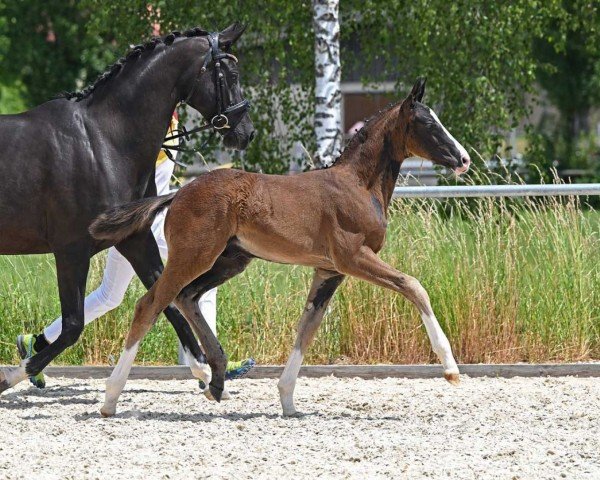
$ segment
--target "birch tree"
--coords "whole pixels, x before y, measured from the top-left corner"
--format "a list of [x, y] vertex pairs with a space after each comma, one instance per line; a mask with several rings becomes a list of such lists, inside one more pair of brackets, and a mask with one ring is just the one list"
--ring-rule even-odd
[[342, 142], [341, 111], [341, 91], [340, 87], [341, 79], [340, 49], [339, 0], [313, 0], [313, 20], [315, 36], [315, 106], [314, 127], [316, 138], [316, 151], [315, 160], [324, 167], [331, 164], [341, 152]]

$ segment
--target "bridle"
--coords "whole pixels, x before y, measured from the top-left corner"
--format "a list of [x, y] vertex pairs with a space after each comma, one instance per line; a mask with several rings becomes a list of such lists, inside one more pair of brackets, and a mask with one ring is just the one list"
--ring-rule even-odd
[[234, 128], [238, 122], [232, 123], [229, 115], [238, 114], [240, 118], [250, 107], [250, 103], [247, 99], [240, 102], [226, 107], [224, 101], [224, 75], [221, 69], [221, 60], [227, 58], [237, 63], [237, 58], [233, 55], [226, 52], [222, 52], [219, 48], [219, 33], [211, 33], [207, 36], [209, 44], [209, 49], [205, 56], [202, 66], [191, 90], [184, 102], [185, 104], [192, 98], [198, 87], [202, 75], [206, 72], [211, 61], [214, 65], [214, 75], [213, 80], [215, 84], [217, 112], [210, 121], [210, 125], [216, 130], [230, 128]]
[[165, 142], [175, 139], [183, 139], [183, 145], [167, 145], [163, 143], [162, 148], [170, 159], [174, 161], [173, 156], [169, 150], [186, 151], [185, 142], [189, 140], [189, 135], [201, 131], [213, 128], [213, 132], [233, 128], [240, 122], [244, 114], [249, 110], [251, 105], [249, 101], [245, 99], [235, 104], [225, 106], [224, 93], [225, 86], [224, 81], [224, 74], [221, 69], [221, 60], [226, 58], [238, 62], [237, 58], [233, 55], [229, 53], [221, 51], [219, 47], [219, 34], [215, 32], [208, 35], [209, 48], [206, 54], [201, 68], [188, 95], [181, 103], [188, 103], [197, 90], [202, 76], [207, 70], [210, 63], [214, 63], [213, 76], [213, 80], [215, 85], [217, 113], [212, 117], [210, 121], [200, 126], [190, 130], [186, 130], [184, 126], [178, 129], [176, 134], [164, 138]]

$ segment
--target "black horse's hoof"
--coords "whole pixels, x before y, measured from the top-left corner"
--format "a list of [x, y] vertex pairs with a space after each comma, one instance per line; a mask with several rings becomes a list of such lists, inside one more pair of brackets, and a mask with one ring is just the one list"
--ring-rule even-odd
[[212, 396], [216, 401], [220, 403], [223, 394], [224, 388], [224, 384], [222, 381], [221, 384], [222, 386], [220, 387], [212, 382], [209, 385], [209, 389]]

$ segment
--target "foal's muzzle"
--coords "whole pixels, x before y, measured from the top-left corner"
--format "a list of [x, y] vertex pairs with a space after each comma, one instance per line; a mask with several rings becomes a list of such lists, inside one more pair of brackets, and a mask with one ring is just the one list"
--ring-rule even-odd
[[468, 171], [471, 163], [471, 160], [468, 154], [465, 156], [466, 155], [461, 156], [460, 160], [458, 163], [458, 167], [454, 168], [454, 172], [458, 175], [465, 173]]

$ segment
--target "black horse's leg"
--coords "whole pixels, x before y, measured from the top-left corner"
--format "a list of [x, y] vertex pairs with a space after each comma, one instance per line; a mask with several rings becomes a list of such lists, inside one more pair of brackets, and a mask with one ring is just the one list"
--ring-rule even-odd
[[[128, 238], [115, 246], [119, 251], [130, 263], [147, 290], [152, 286], [163, 271], [163, 263], [153, 234], [149, 231]], [[210, 372], [208, 368], [206, 359], [187, 321], [178, 310], [170, 306], [164, 310], [165, 315], [174, 328], [188, 359], [192, 372], [195, 377], [205, 381], [209, 380]]]
[[37, 375], [55, 358], [66, 349], [77, 341], [84, 328], [84, 301], [86, 282], [90, 260], [90, 246], [85, 243], [72, 246], [55, 253], [58, 283], [62, 314], [62, 330], [57, 340], [29, 359], [24, 359], [19, 367], [7, 369], [0, 373], [0, 392], [31, 376]]
[[[198, 303], [199, 298], [205, 293], [244, 271], [254, 256], [239, 248], [235, 243], [230, 243], [221, 255], [215, 262], [212, 268], [196, 279], [183, 289], [176, 299], [175, 304], [184, 314], [196, 332], [202, 344], [210, 345], [212, 338], [212, 333], [201, 312]], [[213, 398], [220, 399], [224, 388], [224, 370], [213, 368], [211, 381], [209, 385]]]

